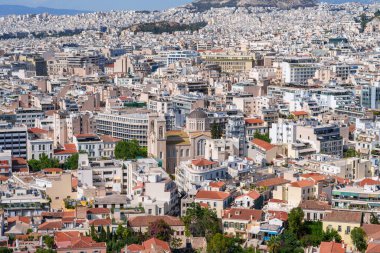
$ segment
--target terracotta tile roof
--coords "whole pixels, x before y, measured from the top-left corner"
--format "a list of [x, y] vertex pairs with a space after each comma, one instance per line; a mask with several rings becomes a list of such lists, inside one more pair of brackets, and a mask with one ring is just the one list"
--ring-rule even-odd
[[48, 132], [49, 131], [39, 128], [29, 128], [28, 131], [28, 133], [39, 134], [47, 134]]
[[122, 141], [121, 139], [113, 137], [109, 135], [102, 135], [100, 136], [99, 136], [102, 141], [103, 139], [103, 142], [112, 143], [114, 143]]
[[98, 219], [94, 220], [90, 220], [89, 223], [90, 225], [99, 226], [105, 226], [110, 225], [112, 224], [112, 220], [110, 219]]
[[319, 211], [327, 210], [331, 210], [331, 205], [327, 204], [329, 203], [327, 202], [312, 200], [305, 200], [301, 202], [300, 206], [302, 209], [311, 210], [321, 210]]
[[85, 138], [94, 137], [98, 137], [98, 135], [94, 134], [80, 134], [76, 135], [73, 135], [77, 138]]
[[350, 126], [349, 124], [349, 132], [353, 133], [353, 131], [354, 133], [356, 129], [356, 125], [355, 124], [351, 124]]
[[369, 242], [367, 248], [366, 253], [379, 253], [380, 251], [380, 244], [379, 244], [375, 242]]
[[87, 213], [90, 214], [108, 214], [110, 213], [110, 209], [106, 208], [91, 208], [87, 210]]
[[279, 177], [275, 177], [277, 178], [272, 178], [261, 181], [255, 184], [260, 187], [268, 187], [280, 185], [285, 184], [291, 182], [288, 180], [284, 180], [286, 179]]
[[342, 243], [330, 242], [321, 242], [320, 247], [320, 252], [327, 253], [345, 253], [346, 251], [344, 247], [342, 247]]
[[380, 181], [371, 179], [372, 178], [366, 178], [362, 180], [361, 180], [358, 185], [362, 187], [364, 187], [366, 185], [380, 185]]
[[267, 142], [260, 139], [255, 138], [255, 139], [252, 140], [252, 143], [257, 146], [267, 151], [273, 149], [275, 146]]
[[269, 199], [268, 202], [275, 203], [286, 203], [286, 201], [278, 199]]
[[283, 221], [287, 221], [288, 219], [288, 213], [283, 211], [280, 211], [268, 210], [269, 217], [271, 217], [268, 219], [278, 219]]
[[192, 164], [196, 166], [208, 166], [212, 165], [217, 164], [217, 162], [206, 160], [208, 159], [200, 158], [202, 159], [192, 160]]
[[16, 166], [27, 165], [27, 161], [23, 158], [19, 157], [12, 157], [12, 166]]
[[42, 172], [47, 173], [54, 173], [52, 172], [58, 173], [62, 173], [63, 171], [62, 169], [58, 168], [47, 168], [42, 170], [44, 171]]
[[[128, 252], [139, 252], [144, 250], [145, 248], [141, 245], [135, 244], [131, 244], [133, 245], [129, 245], [128, 248], [127, 246]], [[124, 251], [122, 250], [122, 252], [126, 252]]]
[[7, 182], [9, 178], [5, 176], [1, 175], [0, 176], [0, 181], [5, 182], [6, 180]]
[[128, 221], [129, 226], [134, 227], [147, 227], [150, 223], [155, 222], [162, 219], [163, 220], [169, 225], [172, 226], [184, 226], [184, 224], [181, 220], [180, 218], [166, 215], [162, 216], [156, 216], [149, 215], [145, 216], [137, 216], [129, 218]]
[[304, 178], [309, 178], [317, 182], [322, 181], [327, 179], [327, 176], [317, 173], [309, 173], [305, 174], [302, 174], [301, 177]]
[[245, 119], [245, 123], [248, 124], [263, 124], [264, 122], [262, 119], [258, 118], [247, 118], [249, 119]]
[[64, 149], [58, 149], [54, 150], [54, 154], [56, 155], [60, 155], [71, 154], [78, 153], [77, 149], [76, 148], [75, 144], [65, 144], [64, 147]]
[[168, 243], [164, 241], [160, 240], [156, 238], [152, 238], [142, 243], [142, 245], [146, 251], [151, 252], [162, 252], [163, 249], [165, 252], [169, 251], [170, 253], [170, 247]]
[[222, 219], [244, 220], [250, 220], [261, 221], [263, 218], [263, 211], [261, 210], [250, 209], [240, 208], [230, 208], [232, 209], [228, 209], [224, 210], [223, 214]]
[[341, 211], [335, 211], [335, 210], [330, 213], [327, 213], [324, 219], [324, 221], [338, 222], [347, 223], [361, 223], [362, 219], [362, 214], [361, 212]]
[[212, 191], [208, 191], [200, 190], [202, 191], [198, 191], [195, 197], [197, 199], [212, 199], [223, 200], [228, 198], [229, 196], [230, 198], [230, 194], [226, 192]]
[[315, 185], [315, 182], [311, 180], [302, 180], [300, 181], [293, 182], [292, 181], [291, 186], [296, 187], [302, 188], [306, 187], [310, 187]]
[[372, 239], [377, 241], [380, 240], [380, 225], [378, 224], [364, 224], [363, 223], [362, 228], [365, 232], [369, 240], [371, 240]]
[[337, 183], [342, 184], [348, 184], [351, 182], [349, 181], [351, 180], [347, 179], [341, 177], [335, 176], [332, 177], [336, 180]]
[[211, 182], [210, 181], [209, 186], [215, 188], [220, 188], [226, 185], [225, 184], [225, 183], [221, 181], [217, 182]]
[[308, 113], [304, 111], [295, 111], [291, 112], [292, 115], [297, 116], [303, 116], [308, 115]]
[[62, 229], [63, 225], [62, 221], [47, 221], [49, 222], [45, 222], [38, 226], [38, 230], [53, 230]]
[[247, 196], [251, 198], [252, 199], [256, 200], [257, 199], [261, 196], [260, 193], [256, 192], [258, 191], [253, 190], [245, 194], [241, 195], [235, 198], [238, 199], [239, 199]]
[[28, 224], [32, 223], [31, 222], [30, 218], [29, 217], [21, 216], [12, 216], [14, 217], [9, 217], [7, 218], [7, 222], [10, 223], [18, 221]]

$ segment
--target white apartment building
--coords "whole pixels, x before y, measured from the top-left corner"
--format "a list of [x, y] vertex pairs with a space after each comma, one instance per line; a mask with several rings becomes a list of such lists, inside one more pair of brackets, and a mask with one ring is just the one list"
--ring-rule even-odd
[[28, 129], [27, 151], [27, 156], [29, 160], [32, 159], [36, 159], [36, 160], [40, 159], [43, 154], [47, 155], [49, 158], [53, 158], [54, 149], [53, 146], [53, 141], [52, 139], [48, 137], [48, 131], [42, 129], [36, 128], [30, 128], [32, 129]]
[[148, 128], [148, 113], [129, 113], [121, 114], [103, 113], [99, 113], [96, 117], [96, 128], [98, 134], [107, 135], [124, 140], [138, 140], [141, 146], [147, 146]]
[[316, 72], [317, 71], [319, 67], [314, 63], [295, 63], [283, 62], [281, 65], [282, 69], [282, 73], [284, 82], [288, 84], [305, 85], [307, 85], [308, 80], [314, 77]]
[[269, 131], [269, 136], [272, 141], [271, 143], [276, 144], [288, 144], [292, 143], [296, 141], [296, 128], [297, 124], [295, 122], [282, 119], [279, 119], [277, 123], [273, 123]]
[[205, 159], [196, 159], [198, 160], [193, 160], [181, 162], [175, 169], [175, 174], [176, 182], [180, 190], [187, 192], [191, 190], [196, 190], [207, 183], [207, 182], [225, 178], [227, 177], [227, 168], [223, 166], [220, 166], [218, 162]]

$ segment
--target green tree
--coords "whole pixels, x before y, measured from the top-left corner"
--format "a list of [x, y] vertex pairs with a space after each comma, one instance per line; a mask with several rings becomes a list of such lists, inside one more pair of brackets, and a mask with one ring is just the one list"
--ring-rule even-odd
[[222, 136], [222, 130], [219, 124], [213, 123], [211, 127], [211, 133], [212, 139], [220, 139]]
[[265, 141], [269, 143], [271, 143], [271, 139], [269, 138], [269, 134], [260, 134], [259, 130], [258, 132], [257, 130], [254, 134], [254, 138], [257, 139], [259, 139]]
[[375, 215], [372, 213], [371, 212], [370, 223], [373, 224], [379, 224], [379, 220], [377, 215]]
[[323, 233], [323, 241], [334, 241], [339, 243], [343, 240], [342, 239], [337, 230], [333, 229], [327, 229], [327, 231]]
[[289, 231], [293, 233], [299, 238], [303, 229], [303, 223], [304, 213], [302, 209], [303, 208], [298, 207], [297, 208], [293, 208], [290, 212], [288, 216], [288, 223]]
[[347, 158], [352, 157], [356, 157], [358, 153], [357, 152], [355, 149], [351, 148], [350, 148], [344, 152], [344, 157]]
[[31, 171], [36, 172], [40, 171], [47, 168], [57, 168], [60, 166], [59, 161], [58, 159], [49, 159], [49, 158], [46, 154], [42, 154], [39, 160], [37, 160], [33, 159], [28, 161], [28, 164]]
[[76, 170], [78, 169], [78, 165], [79, 153], [76, 153], [74, 154], [67, 159], [64, 165], [64, 168], [67, 169], [72, 170]]
[[0, 253], [12, 253], [13, 251], [13, 250], [6, 247], [0, 247]]
[[115, 149], [115, 157], [118, 159], [128, 160], [131, 159], [135, 159], [139, 157], [147, 157], [147, 149], [144, 147], [140, 147], [138, 142], [137, 140], [134, 140], [130, 141], [122, 141], [117, 143]]
[[172, 237], [170, 241], [170, 247], [174, 249], [179, 249], [181, 247], [182, 243], [182, 239], [178, 237]]
[[52, 249], [54, 246], [54, 237], [46, 235], [47, 236], [43, 236], [43, 241], [46, 246], [48, 249]]
[[215, 211], [207, 208], [203, 208], [197, 203], [192, 203], [186, 212], [186, 215], [182, 217], [182, 219], [185, 225], [187, 235], [190, 234], [196, 237], [206, 237], [206, 239], [211, 239], [211, 237], [217, 233], [221, 232], [221, 225], [219, 220], [216, 215]]
[[217, 233], [212, 237], [207, 246], [207, 252], [210, 253], [238, 253], [243, 252], [243, 250], [239, 243], [239, 241], [235, 238], [227, 237], [219, 233]]
[[160, 219], [156, 221], [149, 224], [148, 227], [147, 235], [150, 237], [154, 237], [164, 241], [169, 242], [173, 234], [173, 230], [171, 228], [163, 219]]
[[366, 235], [365, 231], [361, 228], [354, 228], [351, 232], [350, 236], [353, 243], [357, 250], [364, 253], [367, 248], [367, 244]]
[[279, 250], [281, 246], [281, 238], [278, 236], [273, 236], [267, 241], [267, 245], [270, 253], [277, 253]]

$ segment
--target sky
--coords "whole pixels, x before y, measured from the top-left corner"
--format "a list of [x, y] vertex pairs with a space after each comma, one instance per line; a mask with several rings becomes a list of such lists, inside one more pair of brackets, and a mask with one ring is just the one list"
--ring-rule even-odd
[[0, 0], [0, 4], [23, 5], [34, 7], [46, 7], [64, 9], [72, 9], [83, 10], [98, 11], [121, 10], [161, 10], [182, 5], [191, 2], [191, 0]]

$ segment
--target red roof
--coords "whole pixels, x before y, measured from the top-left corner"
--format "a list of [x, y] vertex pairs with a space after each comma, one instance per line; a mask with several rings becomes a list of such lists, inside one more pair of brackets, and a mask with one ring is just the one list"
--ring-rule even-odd
[[221, 181], [217, 182], [211, 182], [210, 181], [209, 186], [215, 188], [220, 188], [226, 185], [225, 184], [225, 183]]
[[251, 191], [246, 194], [238, 196], [236, 199], [239, 199], [244, 197], [247, 196], [255, 200], [259, 198], [261, 196], [260, 193], [256, 192], [258, 191], [253, 190]]
[[99, 226], [104, 226], [111, 225], [112, 223], [111, 219], [95, 219], [97, 220], [92, 220], [88, 223], [90, 223], [90, 225]]
[[9, 178], [5, 176], [1, 175], [0, 176], [0, 181], [4, 181], [2, 182], [7, 181], [8, 181]]
[[263, 124], [264, 122], [262, 119], [258, 118], [252, 118], [248, 119], [245, 119], [245, 123], [248, 124]]
[[[165, 251], [170, 251], [170, 247], [168, 243], [164, 241], [160, 240], [156, 238], [152, 238], [142, 243], [143, 247], [147, 250], [149, 250], [155, 248], [160, 248]], [[156, 251], [153, 252], [162, 252], [158, 250]]]
[[372, 178], [367, 178], [363, 179], [361, 182], [360, 180], [359, 186], [364, 187], [366, 185], [380, 185], [380, 181], [371, 179]]
[[223, 200], [229, 197], [230, 195], [229, 193], [216, 191], [206, 191], [200, 190], [202, 191], [198, 191], [198, 193], [196, 195], [196, 199], [214, 199]]
[[208, 159], [200, 158], [202, 159], [193, 160], [192, 163], [193, 165], [198, 166], [209, 166], [217, 163], [217, 162], [206, 160]]
[[345, 253], [345, 245], [341, 243], [331, 242], [321, 242], [320, 247], [320, 252], [327, 253]]
[[288, 219], [288, 213], [284, 212], [285, 211], [280, 211], [268, 210], [268, 215], [269, 213], [270, 217], [269, 219], [278, 219], [283, 221], [287, 221]]
[[255, 138], [255, 139], [252, 140], [252, 143], [257, 146], [267, 151], [273, 149], [275, 146], [263, 140]]
[[300, 180], [302, 181], [298, 181], [291, 183], [291, 186], [296, 187], [302, 188], [305, 187], [310, 187], [315, 185], [315, 182], [311, 180]]
[[63, 171], [62, 169], [58, 168], [47, 168], [42, 170], [44, 171], [42, 172], [49, 173], [54, 173], [52, 172], [58, 173], [62, 173]]
[[294, 111], [290, 113], [293, 114], [295, 116], [303, 116], [308, 115], [308, 113], [304, 111]]
[[77, 138], [84, 138], [93, 137], [97, 137], [97, 135], [95, 134], [79, 134], [74, 136]]
[[54, 230], [61, 229], [63, 227], [63, 223], [60, 221], [48, 221], [50, 222], [45, 222], [38, 226], [38, 230]]
[[30, 133], [37, 134], [47, 134], [48, 132], [49, 131], [39, 128], [32, 128], [28, 129], [29, 134]]
[[263, 211], [261, 210], [250, 209], [242, 208], [232, 208], [230, 209], [226, 209], [223, 214], [223, 219], [245, 220], [262, 220], [263, 216]]

